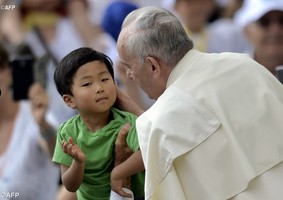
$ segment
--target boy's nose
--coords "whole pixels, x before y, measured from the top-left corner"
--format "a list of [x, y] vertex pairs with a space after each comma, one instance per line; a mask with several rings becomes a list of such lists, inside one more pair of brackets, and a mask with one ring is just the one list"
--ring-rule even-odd
[[96, 92], [99, 93], [104, 92], [104, 89], [102, 85], [101, 84], [97, 84], [96, 87]]

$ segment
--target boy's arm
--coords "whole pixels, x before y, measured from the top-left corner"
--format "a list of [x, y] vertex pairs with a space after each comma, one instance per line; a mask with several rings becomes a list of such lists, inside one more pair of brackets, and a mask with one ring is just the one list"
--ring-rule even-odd
[[145, 169], [144, 166], [142, 158], [141, 151], [139, 150], [135, 152], [128, 158], [128, 159], [119, 165], [115, 167], [112, 171], [111, 176], [111, 189], [115, 192], [122, 196], [127, 197], [131, 197], [131, 194], [125, 193], [122, 189], [122, 185], [123, 179], [124, 179], [132, 175], [142, 171]]
[[64, 141], [62, 143], [62, 147], [64, 152], [71, 156], [73, 159], [73, 161], [70, 167], [65, 166], [61, 164], [61, 173], [62, 181], [67, 190], [71, 192], [76, 192], [77, 190], [80, 186], [83, 180], [85, 166], [85, 162], [86, 158], [85, 155], [79, 147], [73, 142], [72, 138], [68, 138], [68, 142]]

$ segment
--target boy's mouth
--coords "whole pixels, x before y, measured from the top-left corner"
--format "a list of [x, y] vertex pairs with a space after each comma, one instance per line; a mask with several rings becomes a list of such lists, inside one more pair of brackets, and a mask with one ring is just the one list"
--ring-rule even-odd
[[96, 102], [98, 102], [103, 101], [109, 99], [106, 97], [101, 97], [97, 99], [96, 98]]

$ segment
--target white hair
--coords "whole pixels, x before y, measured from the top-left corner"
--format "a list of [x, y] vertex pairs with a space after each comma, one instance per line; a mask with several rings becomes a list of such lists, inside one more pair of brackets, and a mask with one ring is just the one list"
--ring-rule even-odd
[[158, 7], [151, 6], [147, 7], [144, 7], [131, 12], [125, 19], [123, 23], [122, 28], [123, 29], [127, 27], [131, 32], [125, 41], [125, 45], [126, 53], [130, 56], [137, 58], [142, 64], [147, 56], [151, 56], [156, 58], [163, 62], [169, 66], [175, 66], [180, 59], [191, 49], [193, 48], [193, 43], [188, 36], [179, 20], [172, 13], [167, 10]]

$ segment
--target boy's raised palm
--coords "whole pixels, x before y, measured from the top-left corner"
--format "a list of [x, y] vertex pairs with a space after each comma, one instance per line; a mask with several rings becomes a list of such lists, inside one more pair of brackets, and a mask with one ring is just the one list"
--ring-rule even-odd
[[76, 145], [71, 137], [69, 137], [68, 140], [68, 142], [64, 140], [62, 142], [62, 147], [63, 151], [69, 155], [75, 160], [78, 162], [85, 162], [86, 157], [85, 156], [85, 155], [82, 150], [81, 150], [79, 146]]

